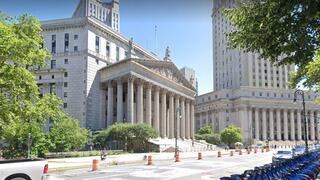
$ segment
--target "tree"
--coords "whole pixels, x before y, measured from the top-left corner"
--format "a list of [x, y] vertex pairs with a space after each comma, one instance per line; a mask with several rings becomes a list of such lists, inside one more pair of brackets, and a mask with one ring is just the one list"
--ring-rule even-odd
[[210, 126], [207, 126], [203, 127], [199, 129], [197, 134], [195, 134], [195, 138], [198, 140], [204, 140], [209, 143], [214, 144], [220, 144], [221, 140], [220, 139], [220, 135], [218, 134], [214, 134], [211, 127]]
[[319, 90], [320, 86], [319, 82], [320, 64], [319, 54], [315, 56], [319, 50], [320, 40], [320, 26], [319, 22], [320, 16], [320, 1], [298, 1], [276, 0], [250, 0], [242, 1], [238, 0], [236, 8], [230, 9], [225, 9], [224, 13], [235, 28], [234, 31], [228, 34], [229, 46], [233, 48], [240, 48], [244, 50], [259, 53], [261, 58], [269, 59], [273, 63], [277, 65], [288, 64], [294, 64], [298, 67], [297, 72], [291, 74], [292, 78], [290, 84], [293, 89], [302, 80], [304, 80], [303, 85], [310, 88], [315, 88]]
[[242, 142], [243, 140], [243, 138], [241, 134], [241, 130], [240, 128], [233, 125], [229, 125], [231, 126], [228, 126], [222, 131], [220, 135], [221, 135], [221, 141], [230, 146], [231, 145], [232, 145], [237, 142]]
[[212, 128], [210, 126], [206, 126], [204, 127], [203, 127], [198, 130], [198, 134], [200, 135], [207, 134], [213, 134]]
[[128, 143], [128, 147], [127, 147], [129, 151], [140, 152], [144, 152], [148, 150], [148, 140], [151, 138], [155, 138], [159, 136], [159, 132], [155, 129], [146, 124], [137, 124], [121, 123], [117, 123], [106, 129], [102, 131], [98, 134], [95, 136], [94, 141], [95, 144], [99, 144], [103, 146], [106, 146], [107, 142], [113, 140], [118, 141], [124, 143]]

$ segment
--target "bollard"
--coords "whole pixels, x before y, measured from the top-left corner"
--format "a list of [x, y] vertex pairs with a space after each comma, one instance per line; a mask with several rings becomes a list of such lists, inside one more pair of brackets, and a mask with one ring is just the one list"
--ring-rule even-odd
[[221, 153], [222, 152], [218, 151], [218, 156], [216, 157], [221, 157]]
[[152, 156], [150, 155], [148, 156], [147, 165], [152, 165], [153, 164], [152, 160]]
[[254, 152], [256, 155], [257, 151], [257, 148], [254, 148]]
[[202, 158], [202, 153], [200, 152], [198, 152], [198, 160], [201, 160]]
[[230, 156], [233, 156], [233, 151], [230, 151]]
[[92, 171], [96, 171], [99, 170], [100, 161], [96, 159], [93, 159], [92, 164]]
[[175, 162], [180, 162], [179, 151], [176, 151]]
[[242, 155], [242, 150], [240, 148], [239, 155]]

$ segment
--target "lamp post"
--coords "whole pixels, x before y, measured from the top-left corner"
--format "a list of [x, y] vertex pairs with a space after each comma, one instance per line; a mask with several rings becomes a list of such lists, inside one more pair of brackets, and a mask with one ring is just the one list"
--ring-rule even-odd
[[178, 122], [181, 117], [181, 113], [180, 112], [181, 108], [179, 107], [177, 107], [176, 110], [176, 116], [175, 131], [175, 157], [176, 157], [178, 149], [177, 137], [178, 137], [177, 131], [178, 127]]
[[298, 89], [298, 91], [297, 89], [294, 93], [294, 104], [297, 100], [297, 95], [301, 95], [302, 97], [303, 111], [304, 123], [305, 131], [304, 129], [304, 133], [305, 139], [304, 137], [305, 143], [305, 147], [306, 145], [305, 152], [308, 153], [308, 131], [307, 133], [308, 129], [307, 124], [306, 113], [305, 104], [304, 91]]

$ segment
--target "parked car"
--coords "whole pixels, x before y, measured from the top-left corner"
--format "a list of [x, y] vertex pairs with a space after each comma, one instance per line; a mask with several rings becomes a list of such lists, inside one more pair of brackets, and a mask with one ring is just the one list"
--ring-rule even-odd
[[296, 147], [292, 149], [293, 153], [293, 156], [297, 156], [301, 155], [305, 153], [305, 146], [296, 146]]
[[24, 160], [8, 160], [0, 161], [0, 179], [3, 180], [41, 180], [43, 179], [45, 174], [48, 173], [48, 162], [45, 160], [31, 160], [28, 159]]
[[282, 160], [292, 159], [293, 155], [293, 154], [292, 150], [288, 150], [284, 149], [286, 150], [280, 150], [275, 153], [272, 158], [272, 162], [274, 163], [275, 162], [284, 161]]

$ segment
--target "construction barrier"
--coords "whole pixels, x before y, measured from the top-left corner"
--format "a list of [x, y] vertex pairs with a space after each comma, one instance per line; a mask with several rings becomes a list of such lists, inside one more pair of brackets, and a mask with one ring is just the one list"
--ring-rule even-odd
[[222, 152], [218, 151], [218, 156], [216, 157], [221, 157], [221, 153]]
[[202, 153], [200, 152], [198, 152], [198, 160], [201, 160], [202, 158]]
[[230, 156], [233, 156], [233, 151], [230, 151]]
[[100, 162], [99, 160], [95, 159], [93, 159], [92, 164], [92, 171], [96, 171], [99, 170]]
[[152, 165], [153, 164], [152, 160], [152, 156], [150, 155], [148, 156], [147, 165]]
[[180, 162], [179, 151], [176, 151], [175, 158], [175, 162]]

